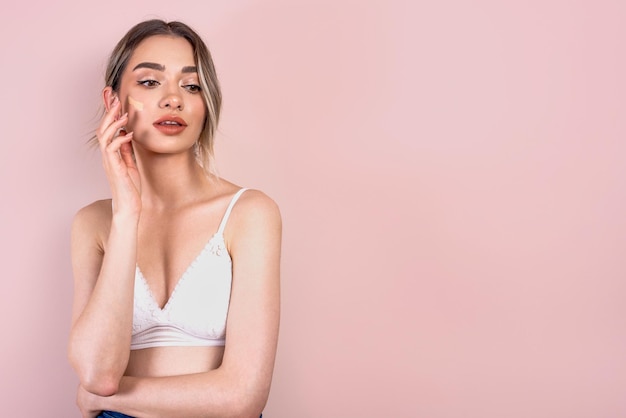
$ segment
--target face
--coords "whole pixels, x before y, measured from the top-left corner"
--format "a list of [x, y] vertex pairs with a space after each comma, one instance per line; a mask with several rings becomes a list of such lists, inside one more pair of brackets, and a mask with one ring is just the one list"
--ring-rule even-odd
[[202, 98], [192, 47], [185, 38], [159, 35], [144, 39], [134, 51], [122, 76], [119, 93], [123, 111], [129, 113], [127, 131], [134, 131], [134, 146], [158, 153], [172, 153], [189, 152], [202, 131], [206, 114], [205, 105]]

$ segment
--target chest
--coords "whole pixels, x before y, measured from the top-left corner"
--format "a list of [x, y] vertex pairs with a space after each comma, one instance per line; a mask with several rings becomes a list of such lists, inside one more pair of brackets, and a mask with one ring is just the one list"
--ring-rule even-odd
[[207, 340], [223, 340], [230, 298], [232, 279], [232, 261], [223, 244], [223, 237], [217, 233], [207, 244], [184, 272], [166, 301], [162, 304], [155, 298], [148, 279], [139, 267], [136, 267], [133, 321], [133, 333], [134, 343], [145, 342], [157, 337], [160, 344], [166, 343], [205, 344]]
[[224, 246], [222, 237], [216, 241], [217, 222], [207, 221], [205, 217], [201, 219], [180, 219], [181, 217], [161, 217], [154, 219], [148, 219], [140, 225], [137, 246], [137, 266], [143, 280], [150, 290], [152, 297], [159, 307], [163, 307], [169, 300], [180, 283], [190, 275], [200, 274], [195, 266], [202, 257], [203, 265], [214, 263], [210, 266], [215, 268], [214, 262], [223, 260], [211, 260], [214, 255], [211, 251], [218, 252], [216, 248]]

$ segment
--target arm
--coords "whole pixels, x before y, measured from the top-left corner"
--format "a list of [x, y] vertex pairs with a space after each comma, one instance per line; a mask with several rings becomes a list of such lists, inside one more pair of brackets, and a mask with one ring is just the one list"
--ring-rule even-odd
[[132, 327], [136, 234], [136, 226], [132, 220], [112, 219], [106, 250], [94, 226], [105, 222], [101, 214], [106, 210], [101, 206], [109, 202], [98, 202], [83, 209], [76, 215], [72, 229], [72, 261], [74, 273], [74, 299], [72, 325], [70, 336], [68, 355], [70, 362], [77, 373], [82, 386], [88, 391], [105, 396], [114, 393], [128, 362]]
[[152, 378], [123, 377], [118, 392], [111, 397], [91, 397], [92, 409], [108, 409], [143, 417], [237, 417], [242, 418], [259, 416], [268, 398], [276, 350], [278, 334], [280, 296], [279, 273], [281, 237], [281, 224], [279, 211], [274, 202], [260, 192], [248, 191], [241, 198], [234, 209], [226, 231], [226, 238], [233, 261], [233, 282], [228, 317], [225, 353], [222, 364], [219, 368], [208, 372], [188, 375]]
[[[69, 359], [85, 389], [96, 394], [109, 395], [115, 392], [128, 362], [132, 327], [134, 276], [136, 261], [137, 228], [141, 207], [139, 175], [132, 157], [131, 134], [114, 135], [127, 121], [127, 115], [118, 117], [120, 110], [119, 100], [115, 100], [111, 90], [107, 87], [105, 94], [107, 109], [97, 133], [105, 170], [111, 186], [114, 208], [106, 201], [97, 202], [83, 209], [76, 215], [72, 229], [72, 260], [75, 284], [72, 323], [68, 351]], [[108, 240], [103, 239], [107, 232], [108, 228]]]

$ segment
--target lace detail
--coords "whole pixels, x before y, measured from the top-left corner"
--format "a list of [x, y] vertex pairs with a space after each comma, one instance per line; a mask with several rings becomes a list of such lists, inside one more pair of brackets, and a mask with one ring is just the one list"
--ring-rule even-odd
[[232, 276], [232, 261], [225, 245], [223, 235], [215, 233], [181, 276], [163, 308], [159, 306], [140, 267], [136, 266], [133, 323], [133, 336], [131, 348], [135, 349], [152, 346], [156, 340], [159, 345], [222, 345], [225, 334], [225, 326], [229, 302]]
[[133, 322], [131, 349], [138, 349], [162, 346], [223, 346], [225, 342], [226, 325], [232, 281], [232, 261], [224, 240], [223, 231], [233, 206], [245, 189], [241, 189], [231, 200], [218, 230], [209, 240], [180, 277], [164, 306], [160, 307], [151, 290], [147, 280], [136, 265]]
[[225, 244], [223, 234], [215, 234], [207, 244], [207, 250], [213, 255], [220, 257], [228, 254], [228, 252]]
[[154, 316], [155, 308], [154, 298], [138, 266], [137, 265], [135, 273], [134, 309], [133, 314], [133, 323], [132, 328], [134, 334], [140, 331], [148, 325], [146, 321], [138, 320], [140, 318], [142, 319]]

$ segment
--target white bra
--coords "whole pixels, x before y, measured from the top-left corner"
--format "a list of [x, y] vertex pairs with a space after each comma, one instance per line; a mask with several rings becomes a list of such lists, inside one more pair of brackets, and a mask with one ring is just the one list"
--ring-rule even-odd
[[152, 294], [147, 282], [137, 265], [135, 276], [133, 325], [130, 350], [167, 346], [225, 346], [226, 323], [230, 297], [232, 278], [232, 260], [225, 246], [223, 232], [234, 204], [246, 189], [242, 188], [233, 197], [216, 232], [180, 278], [165, 306], [161, 309]]

